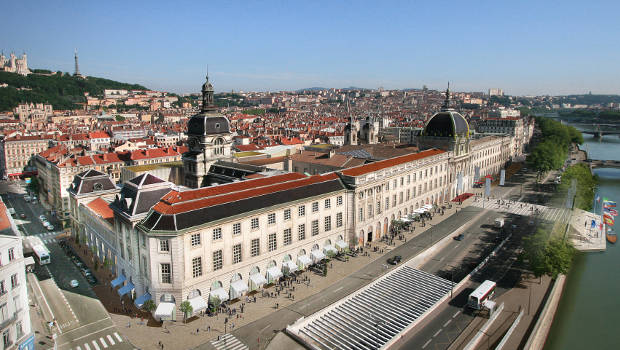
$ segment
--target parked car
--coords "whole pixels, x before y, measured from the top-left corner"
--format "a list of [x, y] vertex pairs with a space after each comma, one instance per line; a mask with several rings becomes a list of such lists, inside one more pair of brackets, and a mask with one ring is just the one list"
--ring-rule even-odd
[[53, 225], [49, 225], [46, 227], [48, 231], [54, 231], [54, 229], [55, 229]]
[[20, 218], [25, 219], [26, 218], [26, 214], [25, 213], [21, 213], [20, 216]]
[[86, 280], [90, 283], [88, 284], [93, 285], [97, 284], [97, 279], [92, 275], [90, 275], [86, 277]]
[[78, 281], [74, 279], [75, 280], [71, 280], [70, 282], [70, 286], [73, 288], [75, 288], [79, 286], [79, 285]]
[[392, 265], [395, 265], [401, 262], [402, 258], [399, 254], [388, 259], [387, 262]]
[[39, 219], [41, 222], [47, 221], [47, 217], [46, 219], [45, 215], [41, 215], [40, 214]]
[[462, 234], [460, 234], [456, 236], [452, 238], [457, 241], [462, 241], [464, 238], [464, 234], [460, 233]]

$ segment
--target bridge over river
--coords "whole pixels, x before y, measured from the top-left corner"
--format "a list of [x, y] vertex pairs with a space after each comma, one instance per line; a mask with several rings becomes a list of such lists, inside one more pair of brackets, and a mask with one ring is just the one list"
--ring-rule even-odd
[[620, 135], [619, 124], [614, 124], [592, 123], [571, 123], [569, 124], [575, 126], [584, 134], [588, 134], [600, 139], [601, 138], [606, 135]]
[[590, 166], [590, 168], [620, 168], [620, 161], [616, 160], [603, 160], [587, 159], [586, 161]]

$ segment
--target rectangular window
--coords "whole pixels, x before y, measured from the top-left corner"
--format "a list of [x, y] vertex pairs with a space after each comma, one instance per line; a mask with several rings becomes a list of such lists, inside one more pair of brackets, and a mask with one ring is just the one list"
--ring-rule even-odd
[[403, 193], [404, 192], [400, 192], [399, 195], [399, 204], [402, 204], [403, 202], [403, 196], [404, 198]]
[[251, 229], [254, 230], [258, 229], [259, 227], [259, 219], [257, 218], [252, 218], [251, 221]]
[[254, 257], [258, 256], [260, 253], [260, 239], [256, 238], [251, 240], [251, 256]]
[[12, 289], [18, 286], [18, 278], [17, 274], [13, 274], [10, 279], [11, 281], [11, 285]]
[[1, 282], [0, 280], [0, 295], [5, 294], [7, 291], [5, 287], [5, 284], [3, 279]]
[[1, 305], [0, 306], [0, 322], [2, 322], [8, 319], [8, 307], [6, 303]]
[[358, 219], [360, 222], [364, 221], [363, 210], [362, 206], [361, 208], [360, 206], [358, 214]]
[[3, 332], [3, 344], [5, 349], [11, 346], [12, 344], [10, 337], [10, 333], [9, 330], [7, 330]]
[[324, 231], [326, 232], [331, 231], [331, 216], [326, 216], [324, 219]]
[[373, 216], [373, 205], [372, 203], [368, 203], [368, 207], [367, 212], [368, 218], [372, 218]]
[[234, 223], [233, 226], [232, 231], [233, 229], [233, 235], [237, 235], [241, 234], [241, 223]]
[[169, 252], [169, 240], [165, 240], [163, 239], [159, 241], [160, 245], [159, 243], [160, 251], [163, 252]]
[[289, 209], [285, 209], [284, 212], [284, 220], [287, 221], [291, 219], [291, 210]]
[[343, 217], [342, 212], [340, 212], [336, 214], [336, 227], [342, 227], [343, 223]]
[[161, 282], [164, 283], [171, 283], [171, 267], [169, 263], [163, 263], [159, 266], [161, 266]]
[[213, 270], [215, 271], [223, 268], [223, 261], [222, 250], [218, 250], [213, 252]]
[[410, 184], [411, 180], [411, 175], [409, 175], [411, 174], [407, 175], [407, 184]]
[[[201, 244], [201, 235], [200, 233], [196, 233], [191, 235], [191, 246], [193, 247], [197, 246]], [[215, 236], [215, 229], [214, 231], [214, 238]], [[221, 234], [220, 237], [221, 239]]]
[[303, 205], [298, 207], [298, 216], [301, 217], [305, 216], [305, 206]]
[[8, 251], [8, 256], [9, 262], [15, 259], [14, 254], [14, 248], [10, 248]]
[[268, 214], [268, 225], [272, 225], [275, 224], [276, 221], [276, 217], [275, 213], [272, 213]]
[[277, 249], [277, 238], [275, 233], [270, 233], [268, 239], [269, 239], [268, 243], [268, 249], [269, 251], [273, 251]]
[[305, 239], [305, 224], [301, 224], [299, 225], [298, 226], [298, 240], [300, 240], [300, 241]]
[[324, 204], [325, 209], [327, 209], [331, 208], [331, 200], [329, 199], [325, 199]]
[[222, 239], [222, 229], [218, 227], [213, 229], [213, 239], [214, 241]]
[[312, 205], [312, 210], [313, 214], [314, 212], [318, 212], [319, 208], [319, 206], [318, 202], [313, 202]]
[[393, 196], [393, 200], [392, 207], [395, 207], [397, 204], [397, 197], [395, 193]]
[[313, 220], [311, 224], [312, 224], [311, 228], [312, 232], [311, 231], [312, 236], [315, 236], [319, 234], [319, 221], [317, 220]]
[[379, 214], [381, 213], [381, 201], [379, 200], [377, 200], [376, 207], [376, 213]]
[[343, 196], [338, 196], [337, 199], [337, 206], [339, 206], [343, 204]]
[[390, 204], [389, 197], [386, 197], [385, 200], [385, 210], [388, 210], [390, 206], [388, 205]]
[[201, 257], [196, 257], [192, 259], [192, 272], [193, 278], [196, 278], [202, 276], [202, 262]]
[[237, 244], [233, 246], [233, 265], [242, 261], [241, 246], [241, 244]]
[[283, 239], [283, 245], [290, 245], [292, 242], [292, 237], [291, 230], [292, 229], [288, 228], [284, 230]]

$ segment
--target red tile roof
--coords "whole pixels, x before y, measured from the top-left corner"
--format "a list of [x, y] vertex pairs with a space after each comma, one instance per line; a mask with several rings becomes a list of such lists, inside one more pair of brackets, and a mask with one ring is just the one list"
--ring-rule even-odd
[[233, 192], [233, 186], [240, 184], [255, 183], [259, 181], [274, 178], [270, 177], [262, 179], [244, 181], [244, 182], [218, 186], [216, 188], [225, 191], [224, 194], [205, 197], [195, 200], [179, 202], [171, 204], [163, 199], [174, 195], [175, 191], [171, 192], [153, 207], [154, 210], [162, 214], [169, 215], [181, 213], [203, 208], [241, 200], [249, 198], [292, 189], [332, 180], [339, 179], [337, 173], [329, 173], [324, 175], [316, 175], [292, 181], [281, 182], [266, 186], [240, 191]]
[[99, 197], [94, 200], [87, 204], [87, 205], [92, 211], [96, 213], [104, 219], [109, 221], [114, 219], [114, 214], [113, 210], [109, 207], [109, 203], [104, 200], [100, 197]]
[[445, 151], [436, 149], [432, 149], [424, 151], [393, 158], [383, 160], [343, 170], [341, 173], [348, 176], [358, 176], [383, 169], [395, 166], [401, 164], [433, 156], [440, 154], [445, 153]]

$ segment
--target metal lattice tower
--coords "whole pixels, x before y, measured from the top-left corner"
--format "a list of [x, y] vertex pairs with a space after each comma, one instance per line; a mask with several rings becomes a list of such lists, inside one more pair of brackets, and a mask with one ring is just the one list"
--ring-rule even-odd
[[75, 63], [75, 69], [74, 76], [79, 76], [80, 74], [79, 69], [78, 58], [77, 49], [75, 49], [74, 57]]

